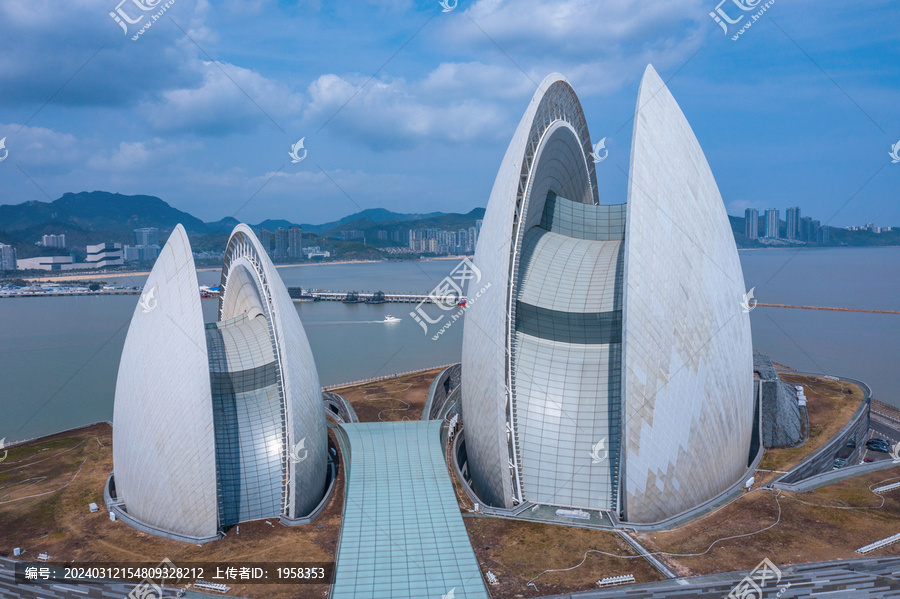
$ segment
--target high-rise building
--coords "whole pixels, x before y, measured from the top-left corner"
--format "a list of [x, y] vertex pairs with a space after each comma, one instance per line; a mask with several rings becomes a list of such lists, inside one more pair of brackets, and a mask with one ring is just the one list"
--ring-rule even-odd
[[288, 257], [289, 238], [287, 229], [280, 227], [276, 229], [274, 236], [274, 259], [283, 260]]
[[66, 245], [66, 241], [65, 234], [51, 234], [49, 235], [43, 235], [42, 240], [42, 246], [47, 247], [65, 249]]
[[159, 245], [159, 229], [154, 227], [149, 227], [145, 228], [140, 228], [134, 229], [135, 239], [135, 246], [148, 246]]
[[765, 219], [766, 227], [765, 236], [771, 239], [775, 239], [779, 238], [779, 228], [780, 224], [779, 217], [779, 210], [776, 208], [765, 210]]
[[119, 364], [113, 416], [113, 472], [106, 490], [107, 507], [122, 520], [143, 531], [197, 544], [216, 539], [230, 526], [249, 520], [278, 518], [286, 525], [299, 524], [320, 502], [325, 492], [328, 452], [325, 415], [318, 375], [302, 324], [278, 272], [250, 228], [239, 224], [229, 239], [224, 256], [217, 322], [205, 324], [191, 249], [184, 227], [176, 226], [144, 285], [144, 292], [133, 314]]
[[798, 240], [806, 242], [814, 240], [814, 232], [812, 228], [812, 217], [800, 217]]
[[816, 241], [819, 243], [828, 243], [830, 238], [830, 227], [826, 226], [817, 226]]
[[459, 229], [456, 235], [457, 239], [457, 246], [456, 248], [457, 252], [470, 252], [470, 244], [467, 229]]
[[302, 258], [303, 254], [302, 245], [302, 227], [292, 226], [288, 232], [288, 256], [293, 259], [297, 259]]
[[800, 207], [793, 207], [791, 208], [787, 208], [786, 215], [786, 237], [789, 239], [801, 240], [800, 229]]
[[16, 250], [13, 246], [0, 243], [0, 270], [17, 270], [17, 265]]
[[273, 254], [272, 248], [273, 244], [273, 233], [269, 229], [265, 228], [261, 228], [257, 230], [257, 234], [258, 240], [263, 248], [267, 254], [271, 258]]
[[[626, 204], [600, 205], [587, 123], [576, 94], [562, 75], [551, 75], [540, 84], [505, 153], [488, 204], [472, 267], [466, 270], [470, 300], [465, 313], [462, 352], [461, 419], [464, 424], [467, 479], [484, 504], [509, 509], [526, 502], [613, 512], [627, 522], [657, 522], [709, 501], [746, 477], [754, 427], [753, 363], [749, 315], [740, 309], [744, 280], [730, 222], [709, 165], [684, 115], [660, 77], [649, 65], [641, 81], [634, 125]], [[656, 208], [656, 197], [680, 209], [667, 213]], [[673, 217], [680, 234], [671, 234]]]
[[477, 244], [478, 239], [480, 238], [483, 220], [481, 219], [477, 219], [475, 225], [475, 243]]
[[744, 235], [752, 239], [756, 239], [759, 237], [758, 230], [759, 214], [757, 209], [751, 208], [747, 208], [745, 211], [745, 230]]

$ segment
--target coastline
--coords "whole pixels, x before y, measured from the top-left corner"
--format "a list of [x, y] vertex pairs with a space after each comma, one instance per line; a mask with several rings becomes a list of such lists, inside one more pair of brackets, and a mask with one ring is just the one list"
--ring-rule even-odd
[[[77, 274], [56, 276], [23, 277], [25, 281], [36, 282], [79, 281], [93, 279], [109, 279], [138, 276], [149, 276], [149, 270], [115, 273], [107, 273], [101, 274], [88, 271], [81, 271]], [[473, 257], [468, 255], [459, 256], [443, 256], [411, 260], [357, 260], [297, 263], [291, 264], [275, 264], [276, 269], [304, 266], [339, 265], [346, 264], [364, 264], [394, 262], [421, 262], [455, 260]], [[196, 269], [197, 272], [219, 272], [222, 268], [205, 267]]]
[[860, 249], [883, 248], [900, 248], [900, 245], [880, 245], [858, 246], [819, 246], [809, 247], [805, 245], [783, 245], [785, 246], [750, 248], [737, 248], [739, 252], [746, 251], [761, 251], [793, 249], [802, 250], [813, 250], [836, 249]]

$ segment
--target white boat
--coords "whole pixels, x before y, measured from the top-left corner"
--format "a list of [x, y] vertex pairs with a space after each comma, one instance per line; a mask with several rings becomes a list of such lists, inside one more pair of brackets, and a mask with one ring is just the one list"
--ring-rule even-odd
[[400, 322], [402, 320], [399, 318], [397, 318], [390, 315], [386, 315], [383, 322], [388, 323]]

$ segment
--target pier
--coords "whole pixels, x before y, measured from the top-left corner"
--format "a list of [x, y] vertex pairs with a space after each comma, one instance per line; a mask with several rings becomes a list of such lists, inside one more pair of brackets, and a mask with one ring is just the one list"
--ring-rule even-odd
[[347, 303], [409, 303], [417, 304], [422, 302], [429, 303], [458, 304], [465, 301], [465, 296], [448, 295], [444, 296], [437, 296], [426, 294], [405, 294], [383, 293], [383, 301], [380, 297], [377, 302], [371, 301], [377, 293], [359, 292], [341, 292], [316, 290], [314, 291], [306, 291], [300, 296], [291, 295], [294, 300], [335, 301], [343, 302], [351, 295], [356, 295], [356, 300]]
[[792, 309], [816, 310], [825, 311], [837, 311], [854, 312], [867, 313], [890, 314], [900, 314], [900, 311], [884, 310], [835, 307], [809, 306], [805, 306], [778, 304], [757, 303], [756, 306], [761, 307], [787, 308]]

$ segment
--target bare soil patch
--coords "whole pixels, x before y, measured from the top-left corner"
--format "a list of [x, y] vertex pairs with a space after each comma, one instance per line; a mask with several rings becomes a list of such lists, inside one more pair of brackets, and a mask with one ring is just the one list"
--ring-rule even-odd
[[[103, 500], [103, 487], [112, 468], [111, 426], [99, 424], [27, 443], [10, 449], [8, 458], [0, 464], [0, 552], [11, 556], [13, 547], [27, 549], [24, 559], [34, 559], [39, 552], [48, 552], [53, 562], [119, 563], [140, 561], [158, 563], [166, 557], [176, 564], [190, 562], [215, 564], [225, 562], [329, 562], [335, 559], [343, 501], [343, 471], [339, 468], [335, 490], [324, 512], [310, 525], [288, 528], [276, 520], [247, 522], [228, 531], [225, 538], [201, 546], [162, 538], [137, 531], [124, 523], [110, 521]], [[329, 585], [280, 585], [234, 585], [229, 595], [256, 598], [324, 597]], [[97, 503], [101, 511], [92, 514], [87, 507], [90, 502]]]
[[417, 420], [421, 418], [429, 389], [434, 379], [443, 369], [443, 367], [421, 372], [350, 387], [328, 387], [329, 390], [339, 394], [352, 404], [360, 422], [367, 422]]
[[[637, 583], [656, 581], [663, 578], [622, 539], [614, 532], [574, 528], [549, 524], [484, 517], [465, 517], [464, 521], [481, 568], [496, 575], [500, 584], [489, 588], [494, 597], [532, 597], [596, 589], [598, 580], [606, 577], [633, 574]], [[573, 568], [566, 571], [541, 574], [544, 570]], [[614, 557], [596, 552], [584, 553], [592, 549], [624, 557]], [[536, 576], [535, 588], [526, 584]]]

